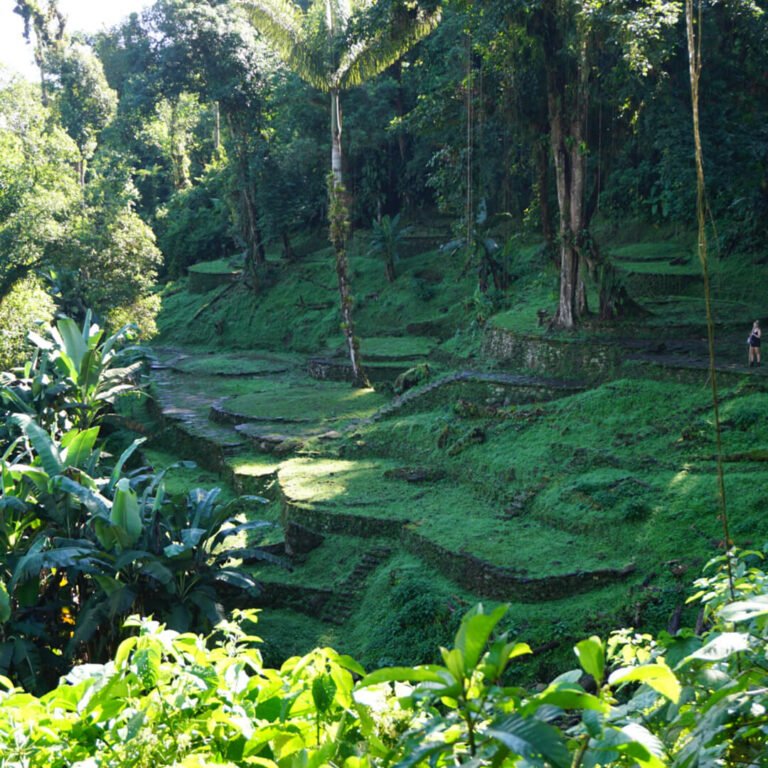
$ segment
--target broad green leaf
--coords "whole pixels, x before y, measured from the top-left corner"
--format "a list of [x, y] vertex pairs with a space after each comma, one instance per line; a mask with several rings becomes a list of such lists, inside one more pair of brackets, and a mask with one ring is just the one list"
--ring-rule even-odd
[[465, 668], [463, 655], [457, 647], [450, 650], [441, 647], [440, 650], [444, 662], [447, 669], [456, 680], [462, 680], [465, 676]]
[[0, 624], [8, 621], [11, 614], [11, 608], [10, 599], [4, 583], [1, 579], [0, 581]]
[[142, 524], [137, 497], [130, 489], [129, 480], [123, 477], [116, 486], [111, 516], [111, 521], [125, 530], [128, 535], [131, 544], [138, 540], [142, 531]]
[[111, 595], [119, 591], [125, 587], [125, 584], [114, 578], [105, 574], [94, 573], [93, 578], [99, 585], [106, 595]]
[[730, 603], [722, 607], [719, 611], [719, 615], [722, 620], [728, 622], [734, 622], [747, 621], [768, 614], [768, 595], [758, 595], [747, 600]]
[[414, 667], [396, 667], [382, 668], [367, 675], [356, 686], [360, 688], [385, 682], [429, 682], [442, 683], [446, 685], [454, 685], [456, 681], [445, 668], [433, 665], [426, 665]]
[[679, 700], [681, 687], [676, 677], [670, 668], [663, 664], [649, 664], [641, 666], [617, 669], [609, 676], [609, 685], [617, 685], [628, 682], [635, 681], [645, 683], [675, 703]]
[[189, 528], [181, 530], [181, 539], [186, 548], [190, 548], [191, 549], [197, 546], [203, 538], [206, 532], [203, 528]]
[[116, 652], [114, 661], [116, 669], [121, 669], [129, 658], [131, 652], [135, 647], [138, 641], [137, 637], [134, 636], [127, 638], [120, 643]]
[[315, 678], [312, 682], [311, 694], [313, 702], [318, 713], [323, 714], [327, 713], [331, 708], [336, 690], [336, 685], [331, 676], [326, 673]]
[[85, 507], [95, 516], [106, 516], [109, 512], [109, 505], [108, 500], [95, 491], [77, 482], [66, 476], [60, 476], [55, 479], [55, 483], [59, 490], [65, 491], [71, 494]]
[[532, 765], [543, 766], [550, 765], [556, 768], [570, 768], [570, 755], [564, 737], [557, 728], [534, 718], [524, 718], [515, 713], [496, 721], [487, 729], [486, 734], [526, 760]]
[[36, 452], [45, 471], [51, 477], [59, 474], [63, 471], [64, 466], [56, 446], [50, 435], [44, 430], [29, 416], [25, 414], [15, 414], [9, 417], [8, 421], [18, 426], [27, 436]]
[[93, 520], [93, 528], [97, 539], [101, 546], [106, 550], [111, 550], [117, 545], [118, 541], [116, 532], [118, 527], [101, 517], [97, 516]]
[[711, 639], [703, 646], [688, 656], [686, 660], [698, 659], [706, 661], [718, 661], [727, 658], [736, 653], [749, 650], [749, 639], [746, 633], [727, 632], [719, 635]]
[[[99, 427], [94, 427], [90, 429], [78, 432], [72, 436], [65, 446], [66, 450], [62, 455], [67, 466], [81, 467], [92, 451], [99, 432]], [[64, 445], [63, 439], [61, 444]]]
[[107, 492], [111, 492], [121, 476], [122, 470], [125, 463], [139, 446], [143, 444], [147, 438], [138, 438], [132, 442], [130, 446], [121, 454], [111, 473]]
[[171, 558], [183, 555], [192, 556], [191, 550], [183, 545], [178, 543], [174, 543], [164, 547], [163, 552], [167, 558]]
[[550, 685], [530, 702], [526, 704], [522, 711], [523, 714], [532, 714], [540, 706], [549, 705], [565, 709], [572, 709], [593, 710], [608, 715], [610, 711], [610, 704], [588, 693], [580, 686], [570, 683], [556, 683]]
[[88, 351], [88, 346], [81, 331], [75, 322], [70, 318], [60, 318], [57, 323], [56, 328], [62, 340], [65, 354], [69, 357], [74, 368], [73, 379], [76, 378], [81, 368], [83, 358]]
[[488, 642], [492, 632], [509, 607], [505, 605], [498, 606], [491, 614], [483, 613], [483, 604], [479, 604], [464, 616], [454, 642], [455, 648], [459, 650], [463, 656], [465, 673], [467, 677], [475, 667]]
[[159, 649], [154, 646], [148, 646], [136, 651], [133, 655], [132, 660], [132, 665], [137, 676], [145, 688], [153, 688], [158, 679], [160, 670], [161, 656]]
[[29, 341], [40, 349], [46, 351], [51, 351], [54, 347], [53, 343], [45, 339], [38, 334], [31, 330], [27, 335], [27, 340]]
[[492, 644], [491, 648], [483, 658], [483, 674], [493, 680], [498, 679], [503, 673], [510, 659], [522, 655], [531, 653], [530, 646], [526, 643], [521, 643], [507, 642], [504, 636]]
[[594, 678], [598, 685], [602, 684], [605, 668], [605, 655], [603, 643], [598, 636], [593, 636], [580, 642], [574, 647], [574, 651], [583, 669]]
[[17, 582], [24, 582], [34, 570], [32, 562], [35, 557], [38, 557], [45, 544], [45, 538], [39, 536], [30, 546], [25, 554], [17, 563], [12, 577], [7, 589], [12, 595]]
[[638, 722], [632, 722], [622, 727], [621, 731], [635, 743], [643, 746], [650, 753], [650, 758], [646, 758], [647, 764], [654, 768], [663, 766], [662, 758], [664, 757], [664, 746], [659, 738]]

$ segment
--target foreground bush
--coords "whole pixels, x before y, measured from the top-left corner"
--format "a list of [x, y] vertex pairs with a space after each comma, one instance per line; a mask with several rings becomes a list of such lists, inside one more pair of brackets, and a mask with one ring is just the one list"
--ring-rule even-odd
[[120, 624], [131, 613], [153, 614], [177, 630], [207, 631], [226, 615], [225, 605], [255, 595], [259, 585], [236, 565], [243, 558], [283, 562], [261, 549], [245, 546], [255, 531], [268, 527], [262, 520], [244, 521], [243, 506], [264, 501], [253, 496], [226, 504], [217, 503], [217, 491], [192, 491], [182, 498], [166, 495], [162, 474], [136, 464], [137, 449], [144, 439], [134, 441], [117, 458], [105, 452], [99, 426], [118, 395], [134, 388], [139, 366], [133, 348], [126, 346], [128, 327], [108, 337], [88, 318], [81, 329], [70, 318], [63, 318], [43, 336], [31, 335], [37, 351], [22, 370], [0, 374], [0, 482], [0, 675], [7, 675], [34, 692], [46, 691], [77, 661], [103, 662], [113, 654], [121, 638]]
[[605, 644], [593, 636], [574, 647], [580, 666], [533, 693], [513, 685], [510, 662], [531, 652], [526, 645], [493, 633], [506, 608], [486, 612], [479, 605], [464, 617], [451, 650], [442, 649], [444, 665], [380, 669], [368, 675], [355, 661], [330, 649], [317, 649], [302, 658], [290, 658], [279, 670], [264, 668], [253, 640], [236, 622], [222, 623], [211, 638], [173, 632], [153, 621], [133, 619], [127, 623], [140, 633], [123, 641], [109, 664], [76, 666], [53, 691], [37, 699], [2, 678], [6, 691], [0, 695], [0, 762], [3, 766], [207, 766], [212, 765], [292, 768], [331, 765], [346, 767], [475, 765], [571, 768], [582, 766], [764, 766], [768, 727], [765, 655], [768, 644], [768, 576], [753, 565], [758, 554], [745, 552], [735, 563], [732, 585], [720, 559], [716, 573], [697, 582], [711, 629], [700, 638], [688, 631], [653, 638], [620, 631]]

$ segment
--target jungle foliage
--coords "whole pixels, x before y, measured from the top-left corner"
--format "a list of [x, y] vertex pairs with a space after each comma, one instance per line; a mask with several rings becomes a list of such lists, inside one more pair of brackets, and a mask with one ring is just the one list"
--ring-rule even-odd
[[[271, 670], [262, 664], [249, 612], [227, 616], [257, 594], [260, 584], [240, 566], [245, 559], [284, 564], [257, 545], [269, 526], [259, 518], [260, 496], [220, 503], [217, 490], [168, 493], [164, 476], [143, 462], [141, 441], [109, 441], [106, 417], [118, 397], [134, 389], [141, 365], [130, 339], [152, 337], [160, 302], [156, 279], [180, 280], [196, 263], [221, 258], [239, 267], [238, 316], [212, 320], [209, 341], [252, 338], [305, 351], [329, 344], [341, 325], [355, 367], [360, 358], [351, 317], [358, 285], [367, 287], [356, 306], [371, 325], [404, 318], [402, 303], [377, 304], [379, 292], [405, 280], [428, 324], [436, 285], [450, 276], [450, 320], [469, 317], [473, 341], [518, 278], [537, 304], [558, 284], [550, 326], [571, 329], [594, 313], [611, 322], [633, 306], [600, 233], [619, 233], [633, 221], [644, 230], [691, 228], [696, 216], [687, 50], [679, 2], [607, 0], [302, 2], [283, 0], [160, 0], [111, 29], [89, 37], [68, 28], [55, 0], [15, 0], [41, 73], [39, 85], [0, 75], [0, 362], [8, 371], [0, 375], [0, 765], [27, 766], [259, 765], [263, 768], [474, 766], [758, 766], [765, 759], [768, 602], [761, 552], [731, 552], [711, 562], [691, 600], [702, 606], [698, 627], [649, 636], [628, 629], [575, 644], [579, 668], [527, 690], [518, 681], [530, 648], [500, 632], [506, 607], [474, 608], [462, 618], [414, 578], [389, 594], [390, 614], [367, 638], [366, 653], [384, 667], [368, 672], [352, 659], [326, 647]], [[708, 209], [719, 260], [749, 268], [763, 263], [768, 221], [768, 54], [765, 0], [702, 0], [697, 32], [704, 51], [700, 124], [707, 163]], [[399, 267], [410, 222], [436, 223], [425, 238], [445, 266]], [[195, 298], [168, 281], [165, 291], [181, 334], [200, 334], [190, 322], [222, 296]], [[648, 507], [581, 478], [563, 489], [577, 500], [602, 492], [629, 521], [649, 516]], [[367, 245], [384, 263], [361, 259], [354, 230], [372, 230]], [[340, 309], [326, 301], [335, 257]], [[431, 665], [424, 630], [445, 644]], [[541, 239], [534, 256], [518, 245], [521, 232]], [[258, 312], [270, 310], [272, 325], [246, 330]], [[535, 265], [522, 279], [516, 268], [522, 258]], [[319, 292], [312, 308], [302, 283]]]
[[[475, 249], [474, 223], [484, 217], [500, 247], [520, 228], [541, 232], [559, 272], [560, 292], [554, 323], [569, 327], [596, 311], [606, 320], [634, 309], [599, 234], [630, 218], [652, 227], [693, 225], [695, 200], [685, 35], [679, 3], [463, 3], [403, 3], [398, 0], [354, 4], [327, 28], [323, 2], [302, 8], [285, 3], [161, 0], [117, 26], [86, 40], [69, 29], [55, 2], [16, 2], [41, 69], [41, 90], [5, 78], [2, 93], [2, 163], [15, 183], [4, 191], [0, 222], [0, 299], [23, 277], [56, 275], [51, 286], [67, 313], [82, 318], [87, 306], [114, 329], [127, 314], [137, 314], [144, 336], [152, 335], [158, 303], [150, 291], [156, 270], [176, 277], [197, 261], [242, 253], [248, 271], [262, 271], [268, 247], [295, 261], [297, 234], [325, 224], [328, 212], [326, 177], [330, 154], [352, 230], [441, 212], [453, 219], [454, 239], [466, 244], [449, 258], [467, 258], [462, 250]], [[703, 74], [701, 127], [718, 254], [752, 251], [759, 261], [766, 221], [765, 16], [762, 2], [702, 3]], [[486, 296], [509, 278], [494, 272], [492, 283], [481, 273], [478, 290]], [[355, 288], [353, 277], [342, 290], [341, 307], [351, 309]], [[254, 273], [244, 277], [252, 288], [264, 284]], [[331, 95], [332, 132], [323, 93]], [[346, 140], [341, 141], [341, 92]], [[483, 273], [496, 261], [483, 258]]]
[[45, 690], [78, 659], [102, 660], [113, 651], [119, 638], [119, 622], [131, 612], [156, 615], [178, 630], [217, 624], [224, 617], [224, 592], [231, 601], [239, 592], [256, 593], [259, 587], [251, 577], [232, 566], [235, 559], [278, 559], [247, 544], [248, 533], [270, 527], [261, 521], [245, 519], [245, 510], [264, 501], [257, 497], [242, 497], [225, 504], [217, 503], [218, 490], [195, 490], [177, 497], [167, 495], [162, 473], [154, 473], [135, 459], [143, 439], [135, 440], [116, 456], [107, 451], [101, 431], [104, 416], [119, 395], [134, 389], [140, 365], [136, 349], [125, 345], [130, 326], [108, 336], [87, 318], [83, 327], [64, 317], [43, 336], [32, 334], [36, 353], [21, 369], [0, 374], [0, 398], [3, 410], [2, 498], [0, 502], [0, 592], [4, 597], [0, 629], [0, 669], [33, 690]]
[[[515, 669], [532, 650], [497, 630], [507, 607], [489, 610], [478, 604], [463, 617], [450, 648], [441, 648], [442, 664], [380, 668], [368, 673], [355, 660], [324, 647], [286, 661], [278, 670], [264, 667], [253, 631], [256, 614], [248, 611], [220, 624], [207, 636], [176, 632], [156, 621], [131, 617], [125, 625], [133, 633], [118, 645], [109, 663], [76, 666], [50, 691], [37, 699], [0, 677], [0, 740], [5, 764], [34, 766], [63, 765], [285, 766], [335, 764], [350, 768], [459, 765], [538, 766], [542, 768], [579, 768], [583, 766], [687, 766], [760, 764], [768, 731], [764, 659], [767, 641], [766, 575], [758, 552], [732, 552], [711, 562], [690, 600], [700, 603], [709, 628], [699, 636], [689, 630], [653, 637], [622, 629], [604, 641], [596, 635], [578, 642], [573, 649], [579, 666], [530, 691], [515, 685]], [[0, 603], [0, 620], [8, 615], [7, 599]], [[725, 558], [732, 558], [733, 576], [729, 579]]]

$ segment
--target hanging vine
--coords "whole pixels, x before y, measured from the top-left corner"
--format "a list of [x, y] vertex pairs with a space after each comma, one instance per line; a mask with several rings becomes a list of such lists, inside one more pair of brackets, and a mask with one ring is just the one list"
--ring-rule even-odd
[[[714, 328], [711, 307], [707, 252], [706, 218], [707, 208], [702, 148], [699, 125], [699, 86], [701, 70], [701, 4], [699, 3], [697, 20], [698, 36], [694, 29], [693, 0], [686, 0], [685, 9], [691, 91], [697, 190], [698, 255], [701, 264], [704, 284], [709, 356], [709, 373], [712, 391], [713, 409], [717, 454], [717, 472], [718, 494], [720, 510], [719, 517], [722, 523], [725, 551], [729, 551], [731, 544], [728, 521], [723, 466], [723, 457], [715, 361], [714, 340]], [[726, 561], [731, 597], [735, 600], [735, 592], [730, 557], [726, 555]]]

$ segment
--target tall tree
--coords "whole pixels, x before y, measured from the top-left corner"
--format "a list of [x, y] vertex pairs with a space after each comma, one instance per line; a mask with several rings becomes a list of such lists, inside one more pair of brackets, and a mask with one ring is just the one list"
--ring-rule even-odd
[[0, 301], [4, 298], [19, 281], [30, 275], [47, 273], [71, 248], [74, 239], [73, 226], [82, 205], [82, 190], [78, 188], [74, 170], [77, 154], [73, 141], [51, 121], [50, 109], [43, 106], [36, 87], [19, 80], [0, 82], [0, 221]]
[[287, 63], [301, 78], [330, 97], [331, 172], [329, 179], [329, 217], [331, 241], [335, 251], [341, 313], [355, 383], [361, 385], [368, 382], [361, 364], [359, 347], [354, 331], [352, 312], [353, 306], [346, 250], [348, 223], [348, 208], [343, 178], [342, 155], [342, 115], [340, 94], [375, 77], [396, 61], [411, 47], [434, 28], [441, 16], [437, 3], [423, 4], [401, 0], [380, 3], [375, 0], [313, 0], [307, 10], [289, 0], [242, 0], [254, 26], [270, 40]]
[[79, 149], [78, 173], [81, 186], [85, 187], [85, 178], [87, 163], [95, 151], [98, 135], [114, 116], [117, 106], [117, 96], [107, 83], [102, 64], [89, 48], [79, 43], [75, 42], [49, 53], [48, 66], [56, 78], [53, 84], [60, 119], [63, 126]]
[[27, 41], [33, 44], [35, 62], [40, 72], [42, 97], [43, 105], [47, 106], [47, 86], [46, 67], [48, 55], [51, 51], [63, 47], [65, 35], [65, 18], [58, 6], [57, 0], [16, 0], [14, 11], [22, 17], [24, 24], [24, 36]]

